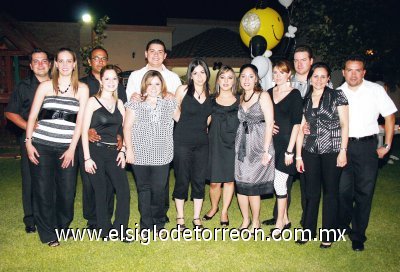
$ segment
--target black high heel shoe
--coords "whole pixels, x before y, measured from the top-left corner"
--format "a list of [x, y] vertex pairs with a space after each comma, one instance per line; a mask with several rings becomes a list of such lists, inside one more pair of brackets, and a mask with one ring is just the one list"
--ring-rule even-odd
[[216, 211], [212, 216], [208, 216], [206, 213], [203, 217], [202, 220], [207, 221], [211, 220], [217, 213], [218, 213], [219, 209], [218, 207]]
[[[182, 232], [185, 228], [186, 230], [186, 227], [184, 223], [182, 224], [177, 224], [179, 223], [176, 224], [177, 228], [180, 228]], [[175, 219], [178, 221], [179, 220], [184, 220], [184, 217], [180, 217]]]
[[247, 226], [240, 225], [238, 229], [239, 231], [243, 231], [245, 229], [249, 229], [250, 226], [252, 222], [250, 221], [252, 220], [250, 220]]
[[192, 221], [193, 227], [195, 228], [199, 228], [200, 229], [204, 228], [202, 224], [200, 223], [201, 224], [196, 224], [195, 221], [198, 220], [201, 222], [200, 218], [194, 218]]
[[279, 239], [281, 237], [283, 229], [282, 230], [278, 228], [274, 227], [276, 228], [272, 228], [270, 231], [271, 236], [275, 239]]

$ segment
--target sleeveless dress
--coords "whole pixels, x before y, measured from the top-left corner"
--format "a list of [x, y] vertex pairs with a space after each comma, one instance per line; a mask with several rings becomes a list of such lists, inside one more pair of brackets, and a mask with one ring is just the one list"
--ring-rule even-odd
[[238, 115], [238, 111], [240, 98], [237, 96], [235, 101], [232, 105], [224, 106], [217, 103], [216, 98], [211, 99], [212, 111], [211, 122], [209, 129], [209, 149], [208, 172], [208, 179], [212, 182], [218, 183], [234, 181], [235, 148], [235, 138], [239, 124]]
[[264, 148], [265, 125], [264, 115], [261, 108], [260, 102], [259, 100], [249, 108], [246, 113], [241, 105], [239, 105], [238, 117], [240, 122], [235, 141], [235, 170], [236, 192], [243, 195], [257, 195], [270, 194], [274, 192], [273, 181], [274, 183], [275, 157], [275, 153], [272, 139], [269, 147], [268, 152], [272, 157], [268, 165], [264, 167], [261, 162], [264, 153], [263, 146]]

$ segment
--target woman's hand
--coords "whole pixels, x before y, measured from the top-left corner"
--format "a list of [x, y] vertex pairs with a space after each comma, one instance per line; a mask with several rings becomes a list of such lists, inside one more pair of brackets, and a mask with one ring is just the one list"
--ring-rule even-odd
[[296, 157], [296, 167], [298, 172], [300, 173], [304, 173], [305, 171], [304, 167], [304, 163], [302, 159], [301, 158], [297, 159]]
[[38, 165], [39, 163], [38, 159], [35, 157], [40, 157], [39, 153], [38, 152], [35, 147], [34, 147], [30, 141], [27, 141], [26, 144], [27, 154], [29, 159], [33, 164]]
[[347, 157], [346, 152], [345, 150], [341, 150], [338, 155], [337, 160], [337, 167], [344, 167], [347, 163]]
[[288, 155], [285, 153], [285, 165], [288, 166], [293, 163], [293, 158], [294, 154]]
[[118, 162], [117, 164], [119, 167], [120, 165], [122, 169], [124, 169], [126, 164], [125, 155], [125, 153], [121, 151], [119, 151], [117, 157], [116, 161]]
[[70, 164], [73, 166], [74, 166], [74, 156], [75, 150], [70, 148], [68, 148], [59, 159], [63, 159], [63, 161], [61, 167], [64, 168], [68, 168]]
[[95, 171], [97, 168], [96, 164], [91, 158], [87, 160], [85, 160], [85, 170], [86, 172], [91, 174], [95, 174], [97, 172]]
[[126, 152], [126, 163], [133, 164], [134, 162], [134, 155], [133, 150], [131, 150], [127, 149]]
[[272, 157], [268, 152], [264, 152], [263, 156], [262, 157], [262, 162], [261, 162], [263, 166], [267, 166], [270, 161]]

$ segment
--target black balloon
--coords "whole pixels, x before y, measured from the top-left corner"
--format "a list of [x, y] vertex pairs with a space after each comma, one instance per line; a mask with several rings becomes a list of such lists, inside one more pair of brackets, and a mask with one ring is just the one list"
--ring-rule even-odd
[[263, 55], [267, 48], [267, 43], [266, 39], [262, 36], [261, 35], [257, 35], [253, 37], [252, 37], [249, 44], [250, 52], [253, 57], [259, 56]]

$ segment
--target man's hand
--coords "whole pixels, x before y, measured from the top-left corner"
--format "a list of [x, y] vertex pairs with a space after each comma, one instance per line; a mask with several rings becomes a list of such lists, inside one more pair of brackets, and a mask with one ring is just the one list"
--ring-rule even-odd
[[164, 98], [164, 99], [168, 100], [172, 100], [176, 97], [175, 96], [173, 93], [167, 92]]
[[88, 130], [88, 133], [89, 141], [93, 143], [96, 142], [100, 141], [101, 139], [102, 138], [98, 135], [96, 130], [92, 128]]
[[274, 124], [273, 129], [273, 135], [275, 135], [279, 133], [279, 126], [278, 126]]
[[378, 156], [380, 159], [384, 158], [384, 157], [389, 151], [389, 149], [388, 149], [383, 146], [382, 146], [378, 148], [377, 151]]
[[136, 102], [141, 102], [143, 100], [141, 94], [137, 93], [133, 93], [130, 98], [131, 101]]
[[117, 137], [117, 150], [121, 150], [121, 149], [123, 146], [123, 141], [122, 136], [118, 134]]
[[310, 133], [310, 128], [309, 123], [306, 122], [304, 126], [303, 127], [303, 134], [305, 135], [309, 135]]

